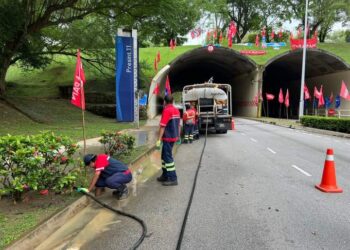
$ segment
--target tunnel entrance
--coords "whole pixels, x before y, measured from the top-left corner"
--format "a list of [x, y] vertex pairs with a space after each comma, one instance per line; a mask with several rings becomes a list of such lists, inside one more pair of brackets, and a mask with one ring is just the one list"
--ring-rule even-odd
[[[171, 87], [173, 92], [182, 92], [183, 86], [207, 82], [212, 77], [214, 83], [226, 83], [232, 85], [233, 115], [256, 116], [257, 112], [257, 107], [252, 102], [258, 89], [257, 80], [257, 65], [249, 58], [238, 53], [238, 52], [228, 48], [215, 47], [213, 51], [209, 52], [207, 47], [202, 47], [190, 51], [180, 56], [163, 68], [153, 80], [151, 85], [155, 85], [159, 81], [162, 90], [164, 88], [167, 74], [169, 76]], [[153, 104], [159, 105], [159, 99], [153, 98]], [[160, 113], [157, 109], [152, 113]], [[149, 116], [154, 117], [154, 114], [149, 114]], [[151, 86], [150, 95], [153, 88]]]
[[[263, 103], [264, 107], [262, 115], [267, 117], [267, 113], [271, 117], [279, 117], [280, 107], [278, 100], [278, 95], [281, 87], [285, 96], [287, 88], [289, 89], [289, 98], [290, 102], [289, 113], [289, 117], [294, 118], [298, 118], [300, 93], [302, 62], [302, 49], [282, 54], [270, 60], [266, 65], [263, 74], [263, 95], [264, 101]], [[310, 95], [313, 96], [313, 90], [315, 85], [319, 90], [323, 84], [323, 92], [325, 97], [332, 93], [336, 96], [339, 92], [342, 80], [350, 79], [350, 66], [340, 58], [326, 51], [318, 49], [307, 49], [306, 62], [305, 82], [309, 89]], [[315, 114], [315, 109], [313, 106], [313, 100], [305, 101], [305, 114]], [[266, 92], [275, 95], [275, 99], [268, 102], [268, 111], [267, 109]], [[283, 104], [281, 117], [286, 117], [286, 109]], [[326, 111], [320, 109], [321, 113]]]

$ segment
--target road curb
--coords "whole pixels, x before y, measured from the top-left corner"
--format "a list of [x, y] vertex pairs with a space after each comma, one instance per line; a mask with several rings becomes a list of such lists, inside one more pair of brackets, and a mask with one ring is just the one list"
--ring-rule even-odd
[[51, 233], [55, 231], [59, 228], [67, 221], [73, 217], [90, 203], [90, 200], [85, 196], [83, 196], [54, 215], [47, 220], [40, 224], [32, 231], [22, 237], [14, 243], [5, 249], [11, 250], [9, 249], [33, 249], [36, 247], [38, 240], [44, 238], [48, 237]]
[[338, 137], [345, 138], [350, 138], [350, 134], [348, 134], [340, 132], [333, 131], [320, 129], [302, 126], [298, 127], [299, 126], [287, 125], [283, 125], [273, 121], [262, 120], [255, 118], [242, 117], [242, 118], [259, 122], [277, 126], [288, 128], [310, 132], [321, 134], [325, 135]]
[[[69, 220], [74, 217], [77, 213], [90, 204], [91, 200], [86, 197], [87, 196], [83, 196], [65, 208], [37, 226], [37, 227], [30, 232], [26, 234], [22, 237], [6, 248], [7, 250], [28, 249], [34, 249], [38, 244], [41, 239], [46, 238], [51, 234], [57, 230]], [[154, 145], [127, 165], [133, 170], [133, 166], [137, 165], [144, 161], [151, 154], [156, 150], [156, 146]]]

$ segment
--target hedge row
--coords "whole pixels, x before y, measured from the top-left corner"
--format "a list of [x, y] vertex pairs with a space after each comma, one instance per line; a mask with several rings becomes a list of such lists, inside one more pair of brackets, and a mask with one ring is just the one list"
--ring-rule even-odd
[[307, 116], [303, 116], [301, 119], [301, 123], [303, 126], [334, 131], [348, 133], [350, 133], [350, 119], [346, 118], [341, 118], [341, 119], [333, 117], [327, 117]]

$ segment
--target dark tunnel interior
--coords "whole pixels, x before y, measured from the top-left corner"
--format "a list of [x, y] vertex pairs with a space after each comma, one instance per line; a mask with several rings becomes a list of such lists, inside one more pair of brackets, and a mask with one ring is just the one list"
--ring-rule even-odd
[[223, 48], [215, 47], [213, 52], [208, 51], [207, 47], [204, 47], [195, 49], [177, 58], [170, 64], [169, 77], [171, 85], [174, 91], [182, 91], [183, 87], [187, 85], [207, 82], [212, 76], [215, 83], [233, 83], [233, 79], [239, 75], [251, 72], [255, 70], [256, 66], [250, 59], [239, 54], [239, 53], [227, 48]]
[[[278, 101], [278, 95], [281, 87], [285, 98], [287, 87], [289, 90], [289, 94], [290, 106], [288, 112], [290, 118], [297, 118], [298, 116], [300, 93], [302, 65], [302, 50], [295, 51], [286, 53], [268, 63], [263, 74], [263, 89], [264, 107], [262, 110], [262, 116], [279, 117], [280, 115], [280, 105]], [[307, 79], [310, 78], [334, 73], [348, 69], [346, 65], [338, 58], [328, 53], [328, 52], [316, 49], [307, 49], [306, 60], [305, 81], [307, 84]], [[275, 95], [275, 99], [268, 102], [268, 111], [267, 108], [266, 92]], [[284, 105], [282, 105], [281, 117], [286, 117], [286, 109]], [[312, 107], [312, 103], [307, 103], [305, 104]], [[310, 88], [310, 94], [314, 93]]]

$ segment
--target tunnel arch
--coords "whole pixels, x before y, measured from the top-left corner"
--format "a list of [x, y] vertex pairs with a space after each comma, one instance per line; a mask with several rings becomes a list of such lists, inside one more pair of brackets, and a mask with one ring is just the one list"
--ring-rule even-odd
[[[300, 94], [300, 85], [302, 62], [302, 49], [285, 52], [269, 60], [263, 68], [262, 78], [263, 82], [262, 89], [263, 97], [265, 97], [265, 93], [270, 93], [275, 95], [275, 99], [269, 102], [269, 110], [267, 111], [266, 99], [263, 103], [265, 115], [269, 114], [272, 117], [279, 117], [280, 106], [278, 102], [278, 97], [279, 89], [282, 88], [285, 96], [286, 89], [289, 88], [290, 98], [290, 102], [289, 117], [297, 118], [298, 114]], [[320, 49], [307, 49], [306, 58], [305, 81], [309, 89], [311, 96], [315, 85], [319, 90], [322, 84], [323, 86], [325, 96], [329, 95], [333, 92], [335, 96], [339, 92], [341, 84], [341, 80], [345, 80], [350, 81], [350, 66], [341, 58], [327, 51]], [[312, 107], [312, 101], [307, 101], [305, 107], [305, 114], [315, 113], [315, 111]], [[285, 108], [282, 112], [282, 117], [286, 117]], [[345, 104], [344, 104], [346, 108], [350, 108]]]
[[213, 51], [209, 52], [207, 47], [200, 47], [187, 52], [179, 56], [159, 71], [157, 75], [153, 78], [149, 94], [149, 106], [148, 115], [151, 119], [159, 112], [157, 108], [160, 100], [152, 93], [157, 84], [160, 83], [161, 91], [163, 93], [167, 74], [168, 74], [173, 92], [177, 91], [181, 92], [183, 87], [190, 84], [202, 83], [209, 80], [212, 76], [215, 83], [226, 83], [231, 84], [232, 88], [233, 110], [234, 115], [256, 116], [258, 110], [251, 101], [258, 90], [258, 66], [252, 59], [231, 49], [222, 47], [215, 47]]

